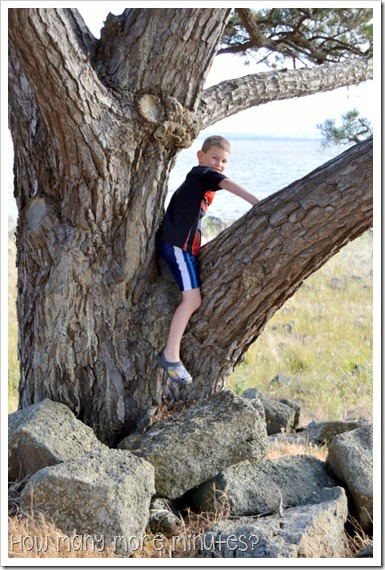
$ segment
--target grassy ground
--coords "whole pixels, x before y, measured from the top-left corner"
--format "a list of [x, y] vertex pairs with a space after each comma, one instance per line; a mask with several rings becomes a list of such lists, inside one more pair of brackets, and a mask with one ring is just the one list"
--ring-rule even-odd
[[[269, 397], [290, 398], [299, 400], [303, 407], [303, 419], [311, 420], [362, 419], [372, 420], [373, 381], [372, 376], [372, 232], [367, 232], [344, 248], [319, 270], [307, 279], [302, 286], [269, 321], [264, 331], [248, 351], [244, 362], [233, 372], [226, 385], [240, 394], [248, 387], [257, 387]], [[278, 375], [289, 375], [288, 383], [271, 381]]]

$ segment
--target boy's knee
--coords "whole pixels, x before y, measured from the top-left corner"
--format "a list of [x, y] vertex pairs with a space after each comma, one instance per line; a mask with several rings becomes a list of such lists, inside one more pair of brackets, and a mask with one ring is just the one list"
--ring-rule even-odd
[[200, 293], [199, 296], [198, 294], [194, 300], [194, 311], [198, 310], [202, 303], [202, 299]]
[[195, 289], [187, 292], [186, 293], [184, 297], [184, 301], [188, 303], [190, 307], [192, 312], [194, 312], [200, 308], [202, 301], [200, 291], [199, 289]]

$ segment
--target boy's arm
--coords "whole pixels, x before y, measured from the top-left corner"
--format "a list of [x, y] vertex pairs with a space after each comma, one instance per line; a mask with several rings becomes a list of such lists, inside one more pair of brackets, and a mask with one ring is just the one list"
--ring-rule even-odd
[[260, 201], [256, 196], [237, 183], [230, 179], [226, 178], [219, 183], [219, 187], [220, 187], [242, 198], [251, 204], [254, 205], [258, 204]]

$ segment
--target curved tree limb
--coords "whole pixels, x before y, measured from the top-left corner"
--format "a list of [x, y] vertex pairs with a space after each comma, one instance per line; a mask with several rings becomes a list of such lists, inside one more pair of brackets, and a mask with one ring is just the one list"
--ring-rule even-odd
[[[84, 146], [84, 142], [98, 138], [100, 131], [94, 129], [102, 115], [107, 123], [102, 131], [104, 139], [116, 118], [127, 125], [127, 114], [122, 112], [114, 97], [100, 81], [90, 62], [95, 43], [77, 10], [63, 9], [10, 8], [9, 13], [9, 31], [10, 57], [18, 60], [21, 70], [29, 84], [31, 97], [37, 106], [48, 129], [66, 149], [66, 153], [75, 164], [79, 162], [78, 148]], [[101, 155], [97, 158], [86, 153], [82, 167], [87, 170], [90, 161], [97, 163], [100, 176], [104, 171]], [[10, 76], [10, 105], [18, 94], [14, 92], [15, 79]], [[14, 66], [10, 66], [10, 74]]]
[[[184, 340], [184, 358], [195, 379], [191, 389], [192, 397], [216, 389], [218, 380], [228, 376], [252, 342], [259, 336], [268, 320], [299, 287], [306, 278], [320, 267], [346, 244], [372, 226], [373, 205], [372, 200], [372, 138], [354, 146], [301, 179], [263, 200], [207, 246], [200, 257], [203, 305], [191, 321], [191, 326]], [[199, 354], [199, 363], [194, 359]]]
[[202, 93], [200, 110], [198, 112], [202, 124], [202, 128], [206, 128], [223, 119], [246, 109], [273, 101], [305, 96], [335, 89], [340, 87], [358, 84], [373, 77], [373, 60], [357, 59], [350, 62], [328, 65], [316, 66], [310, 69], [306, 68], [295, 70], [286, 70], [267, 72], [251, 75], [225, 81], [207, 89]]

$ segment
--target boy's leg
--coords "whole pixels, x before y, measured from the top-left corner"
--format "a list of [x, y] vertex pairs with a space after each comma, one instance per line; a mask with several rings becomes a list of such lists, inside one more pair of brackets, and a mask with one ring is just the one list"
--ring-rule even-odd
[[178, 362], [180, 359], [180, 346], [183, 335], [191, 316], [201, 305], [201, 297], [200, 288], [182, 291], [182, 301], [175, 311], [170, 327], [167, 344], [163, 352], [165, 359], [169, 362]]
[[182, 299], [173, 316], [170, 327], [166, 346], [163, 351], [157, 355], [157, 361], [160, 367], [167, 371], [168, 378], [176, 382], [186, 384], [191, 383], [192, 379], [190, 375], [180, 360], [180, 346], [183, 335], [191, 316], [201, 306], [201, 295], [199, 285], [199, 276], [197, 262], [195, 256], [177, 247], [160, 240], [158, 243], [158, 250], [168, 264], [176, 282], [181, 290], [182, 295]]

